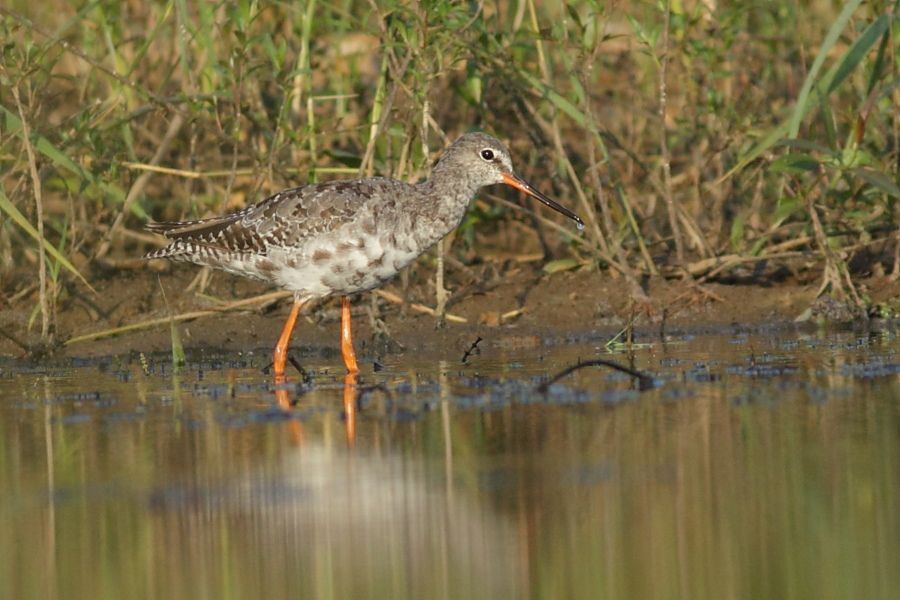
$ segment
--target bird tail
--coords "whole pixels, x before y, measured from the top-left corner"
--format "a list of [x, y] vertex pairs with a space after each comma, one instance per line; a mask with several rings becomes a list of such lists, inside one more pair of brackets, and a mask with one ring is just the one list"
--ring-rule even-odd
[[144, 254], [143, 258], [148, 260], [153, 259], [166, 259], [190, 261], [193, 262], [190, 258], [197, 254], [199, 246], [186, 241], [178, 240], [162, 248], [160, 248]]
[[244, 216], [243, 211], [229, 215], [199, 220], [175, 222], [151, 222], [146, 224], [145, 228], [153, 232], [161, 234], [174, 241], [167, 246], [150, 252], [144, 255], [145, 259], [167, 258], [172, 259], [184, 258], [189, 259], [190, 255], [196, 254], [200, 248], [215, 245], [225, 231], [233, 224]]

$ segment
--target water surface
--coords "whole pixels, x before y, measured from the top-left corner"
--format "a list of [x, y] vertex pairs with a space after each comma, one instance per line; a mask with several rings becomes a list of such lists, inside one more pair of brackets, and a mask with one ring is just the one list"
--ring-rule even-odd
[[[646, 340], [629, 354], [606, 355], [598, 338], [487, 344], [463, 363], [455, 351], [437, 362], [409, 352], [387, 358], [376, 374], [368, 367], [357, 388], [345, 389], [338, 360], [299, 348], [307, 381], [292, 373], [286, 393], [295, 406], [280, 408], [264, 368], [268, 354], [205, 351], [189, 354], [187, 365], [176, 374], [167, 355], [139, 355], [35, 364], [0, 361], [0, 598], [201, 598], [253, 597], [382, 598], [894, 598], [900, 586], [900, 342], [894, 332], [797, 333], [773, 328], [688, 334]], [[610, 358], [653, 374], [653, 387], [642, 392], [627, 375], [595, 367], [578, 370], [538, 394], [536, 387], [567, 366], [596, 357]]]

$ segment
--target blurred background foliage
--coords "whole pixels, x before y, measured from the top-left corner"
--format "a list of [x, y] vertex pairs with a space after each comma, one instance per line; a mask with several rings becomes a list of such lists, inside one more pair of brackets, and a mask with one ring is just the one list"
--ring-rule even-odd
[[727, 281], [794, 279], [821, 282], [821, 290], [863, 316], [873, 310], [854, 282], [871, 274], [898, 277], [898, 175], [900, 127], [896, 1], [677, 2], [390, 2], [343, 0], [335, 2], [151, 2], [99, 0], [79, 3], [10, 1], [0, 11], [0, 305], [31, 308], [31, 322], [43, 317], [44, 333], [72, 287], [97, 285], [119, 269], [140, 267], [139, 255], [160, 242], [141, 231], [144, 221], [202, 217], [242, 207], [284, 187], [331, 178], [374, 174], [419, 180], [443, 147], [467, 129], [485, 129], [508, 141], [519, 172], [545, 192], [580, 212], [588, 225], [581, 234], [546, 210], [535, 216], [508, 201], [479, 198], [445, 252], [468, 265], [495, 242], [522, 254], [540, 253], [552, 268], [599, 268], [626, 279], [637, 298], [642, 274]]

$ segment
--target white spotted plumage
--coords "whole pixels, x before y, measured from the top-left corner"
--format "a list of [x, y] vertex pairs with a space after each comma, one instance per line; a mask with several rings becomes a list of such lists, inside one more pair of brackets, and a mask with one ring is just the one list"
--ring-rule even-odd
[[344, 296], [379, 287], [461, 223], [469, 201], [481, 187], [502, 182], [511, 183], [580, 222], [572, 212], [563, 209], [514, 176], [508, 151], [498, 140], [484, 133], [469, 133], [455, 141], [436, 164], [429, 179], [414, 185], [386, 178], [370, 178], [313, 184], [282, 191], [236, 213], [204, 220], [169, 223], [152, 223], [147, 226], [173, 240], [168, 246], [147, 254], [145, 258], [165, 258], [210, 266], [236, 274], [260, 279], [292, 291], [299, 301], [339, 294]]

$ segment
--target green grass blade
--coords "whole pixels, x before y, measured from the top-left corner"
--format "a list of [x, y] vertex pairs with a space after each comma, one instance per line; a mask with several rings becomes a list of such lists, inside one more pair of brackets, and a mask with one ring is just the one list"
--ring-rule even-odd
[[[820, 80], [815, 89], [824, 90], [823, 97], [818, 99], [822, 101], [845, 80], [874, 44], [885, 33], [890, 21], [884, 14], [872, 23]], [[799, 122], [806, 113], [812, 102], [810, 95], [813, 89], [813, 74], [819, 70], [815, 63], [802, 90], [791, 118], [773, 129], [746, 154], [740, 158], [736, 165], [723, 175], [719, 181], [724, 181], [745, 167], [785, 138], [795, 138], [799, 127]], [[817, 58], [824, 57], [827, 51], [824, 45]], [[794, 119], [799, 119], [795, 128]], [[841, 21], [840, 17], [835, 24]]]
[[176, 371], [185, 365], [186, 361], [185, 353], [178, 326], [175, 321], [170, 319], [170, 330], [172, 359], [173, 371]]
[[9, 199], [6, 195], [4, 191], [0, 188], [0, 210], [8, 215], [12, 221], [19, 225], [22, 229], [38, 242], [43, 245], [47, 253], [68, 270], [80, 279], [92, 292], [97, 293], [82, 275], [60, 251], [52, 244], [47, 240], [41, 237], [36, 229]]
[[814, 62], [801, 89], [796, 105], [788, 125], [788, 137], [797, 137], [802, 119], [806, 113], [810, 93], [815, 83], [816, 78], [826, 59], [830, 50], [838, 40], [841, 33], [845, 28], [851, 16], [861, 3], [861, 0], [852, 0], [846, 4], [825, 37]]
[[163, 26], [167, 25], [173, 11], [174, 5], [174, 0], [169, 0], [166, 4], [156, 21], [153, 28], [138, 47], [133, 57], [130, 65], [125, 75], [129, 77], [134, 73], [136, 68], [139, 66], [145, 55], [153, 43], [155, 43], [162, 30]]
[[529, 85], [538, 90], [552, 103], [561, 111], [572, 119], [580, 126], [584, 127], [586, 123], [586, 118], [583, 112], [568, 100], [552, 88], [541, 81], [536, 77], [523, 69], [519, 69], [519, 74]]
[[[44, 155], [55, 164], [75, 174], [83, 180], [93, 182], [92, 176], [59, 150], [45, 137], [38, 135], [32, 135], [32, 143], [37, 151]], [[5, 116], [5, 129], [20, 136], [22, 135], [22, 123], [18, 116], [13, 113], [4, 106], [0, 105], [0, 110], [2, 110]]]
[[887, 15], [882, 15], [868, 26], [864, 32], [858, 37], [841, 58], [822, 79], [819, 86], [825, 89], [827, 94], [833, 92], [850, 74], [862, 60], [872, 47], [887, 31], [890, 21]]
[[719, 182], [727, 180], [737, 172], [742, 170], [748, 165], [771, 148], [782, 141], [787, 134], [788, 128], [788, 120], [770, 130], [768, 134], [749, 151], [728, 171], [718, 180]]
[[[885, 67], [887, 63], [887, 51], [891, 37], [890, 33], [885, 33], [882, 37], [876, 56], [874, 63], [869, 75], [869, 79], [866, 88], [866, 95], [870, 94], [876, 85], [885, 75]], [[900, 1], [895, 3], [900, 6]], [[889, 19], [888, 25], [891, 24]]]

